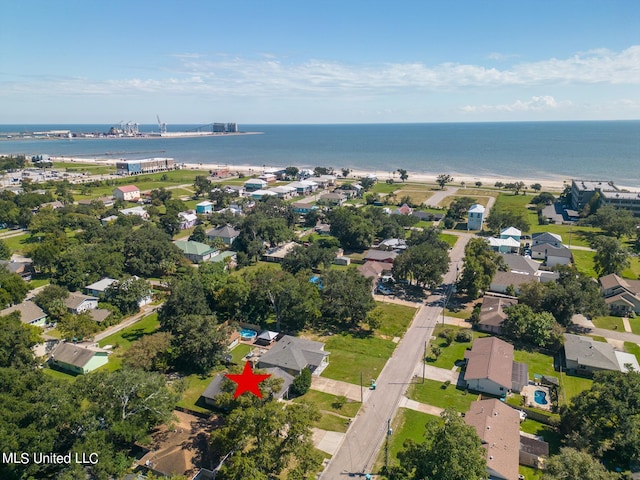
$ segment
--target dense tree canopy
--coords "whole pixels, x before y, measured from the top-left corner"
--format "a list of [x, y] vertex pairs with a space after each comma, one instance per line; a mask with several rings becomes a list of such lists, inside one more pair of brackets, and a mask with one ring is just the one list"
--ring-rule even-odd
[[515, 340], [540, 347], [554, 347], [560, 345], [562, 337], [562, 330], [551, 313], [547, 312], [543, 312], [535, 313], [527, 304], [518, 304], [505, 309], [507, 317], [502, 324], [501, 328], [504, 334]]
[[467, 292], [470, 297], [475, 299], [484, 291], [488, 289], [495, 274], [498, 268], [500, 258], [498, 254], [492, 251], [487, 242], [481, 238], [472, 238], [465, 247], [465, 254], [462, 271], [458, 283], [458, 288]]
[[372, 296], [372, 288], [371, 279], [363, 277], [354, 267], [346, 270], [329, 270], [322, 276], [323, 286], [321, 293], [322, 299], [322, 318], [327, 324], [341, 328], [358, 328], [361, 322], [365, 322], [368, 312], [376, 306]]
[[599, 227], [608, 235], [618, 238], [624, 235], [630, 236], [635, 234], [638, 221], [630, 210], [624, 209], [619, 209], [609, 205], [604, 205], [599, 207], [596, 213], [592, 215], [589, 219], [593, 225]]
[[374, 239], [375, 232], [375, 228], [372, 221], [362, 216], [363, 213], [352, 207], [339, 207], [331, 210], [328, 215], [328, 219], [331, 226], [330, 228], [331, 234], [337, 238], [345, 250], [356, 251], [361, 251], [370, 247]]
[[626, 373], [610, 371], [596, 372], [591, 388], [574, 397], [569, 406], [562, 409], [560, 430], [564, 436], [566, 445], [586, 451], [612, 467], [616, 466], [626, 469], [640, 462], [640, 437], [638, 425], [640, 417], [640, 373], [633, 371]]
[[441, 413], [444, 421], [432, 420], [426, 425], [425, 440], [420, 443], [409, 440], [405, 441], [404, 448], [398, 455], [401, 468], [405, 476], [399, 476], [400, 472], [393, 478], [420, 479], [459, 480], [484, 480], [488, 477], [486, 469], [486, 451], [482, 446], [481, 441], [473, 427], [467, 425], [462, 417], [454, 409], [448, 409]]
[[620, 476], [615, 473], [607, 471], [601, 463], [586, 452], [571, 448], [565, 447], [561, 449], [559, 454], [551, 456], [545, 465], [543, 480], [565, 480], [569, 479], [592, 480], [619, 480]]
[[594, 267], [599, 276], [603, 276], [614, 273], [620, 275], [622, 271], [630, 266], [630, 253], [621, 243], [617, 238], [604, 236], [597, 236], [593, 241], [592, 245], [596, 251], [594, 258]]
[[29, 283], [24, 281], [18, 274], [9, 272], [5, 265], [0, 265], [0, 310], [11, 305], [20, 303], [25, 297], [29, 289]]

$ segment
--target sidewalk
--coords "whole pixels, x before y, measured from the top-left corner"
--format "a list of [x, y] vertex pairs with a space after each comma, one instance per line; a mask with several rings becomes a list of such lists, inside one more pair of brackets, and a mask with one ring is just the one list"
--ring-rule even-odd
[[444, 409], [426, 404], [421, 403], [410, 399], [405, 396], [403, 396], [400, 401], [399, 406], [405, 408], [436, 416], [440, 416], [440, 415]]
[[[319, 376], [312, 376], [312, 382], [311, 389], [339, 396], [341, 395], [351, 400], [359, 402], [361, 401], [361, 386]], [[371, 393], [369, 389], [369, 385], [368, 383], [362, 386], [363, 397], [365, 401]], [[371, 379], [363, 379], [363, 382], [367, 382]]]

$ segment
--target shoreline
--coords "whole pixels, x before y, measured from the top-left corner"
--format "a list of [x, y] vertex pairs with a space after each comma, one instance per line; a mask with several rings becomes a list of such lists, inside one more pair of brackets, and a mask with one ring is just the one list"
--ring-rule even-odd
[[[494, 187], [495, 182], [511, 183], [523, 181], [529, 190], [531, 184], [539, 183], [543, 190], [560, 191], [564, 189], [565, 184], [570, 184], [571, 179], [565, 179], [559, 176], [554, 179], [519, 178], [507, 176], [486, 174], [482, 175], [463, 175], [451, 174], [454, 180], [447, 185], [459, 187], [461, 182], [465, 182], [464, 188], [476, 188], [476, 182], [481, 182], [483, 187]], [[259, 174], [278, 167], [259, 165], [239, 165], [192, 163], [182, 163], [183, 169], [205, 171], [228, 168], [231, 172], [239, 172], [248, 176]], [[350, 175], [345, 178], [340, 175], [340, 169], [336, 169], [336, 178], [351, 180], [374, 174], [380, 183], [389, 178], [394, 178], [394, 183], [403, 184], [396, 172], [392, 174], [387, 171], [380, 171], [356, 169], [350, 169]], [[69, 162], [102, 165], [115, 165], [118, 159], [107, 159], [72, 157], [51, 156], [52, 162]], [[408, 177], [407, 182], [413, 183], [436, 184], [436, 177], [441, 173], [422, 173], [407, 171]], [[629, 188], [618, 185], [624, 188]]]

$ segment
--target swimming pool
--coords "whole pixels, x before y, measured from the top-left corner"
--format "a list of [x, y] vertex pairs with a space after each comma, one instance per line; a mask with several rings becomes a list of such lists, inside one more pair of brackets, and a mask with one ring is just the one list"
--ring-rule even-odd
[[240, 332], [241, 339], [246, 341], [249, 340], [253, 340], [257, 336], [257, 332], [253, 330], [247, 329], [242, 329]]
[[538, 404], [543, 405], [547, 405], [548, 403], [547, 399], [546, 398], [547, 393], [541, 390], [535, 390], [534, 395], [534, 401]]

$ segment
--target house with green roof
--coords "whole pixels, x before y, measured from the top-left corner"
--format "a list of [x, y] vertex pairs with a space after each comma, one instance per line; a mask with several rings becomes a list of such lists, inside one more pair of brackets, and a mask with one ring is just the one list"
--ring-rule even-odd
[[218, 255], [219, 251], [204, 243], [194, 241], [176, 240], [174, 243], [183, 253], [188, 259], [194, 263], [200, 263], [211, 260], [214, 256]]

